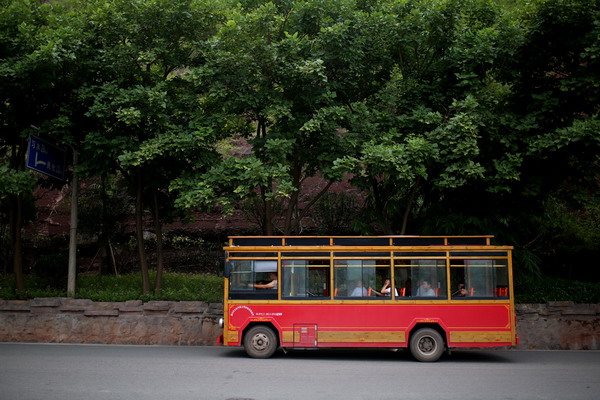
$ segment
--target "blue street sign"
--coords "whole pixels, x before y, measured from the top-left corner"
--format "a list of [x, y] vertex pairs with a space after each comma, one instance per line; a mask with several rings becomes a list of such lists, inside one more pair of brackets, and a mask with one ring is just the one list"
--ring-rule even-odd
[[52, 144], [37, 137], [30, 135], [29, 140], [28, 153], [27, 158], [26, 167], [46, 175], [54, 177], [61, 180], [64, 180], [64, 176], [66, 151]]

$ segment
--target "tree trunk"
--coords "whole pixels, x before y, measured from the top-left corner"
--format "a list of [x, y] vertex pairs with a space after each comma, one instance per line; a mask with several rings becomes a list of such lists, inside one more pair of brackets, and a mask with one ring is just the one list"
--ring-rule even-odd
[[157, 191], [153, 191], [153, 215], [156, 238], [157, 248], [157, 268], [156, 275], [155, 290], [158, 291], [161, 289], [163, 269], [164, 265], [163, 260], [163, 245], [162, 224], [160, 220]]
[[[7, 246], [0, 247], [0, 255], [2, 266], [2, 276], [6, 276], [8, 272], [9, 257], [8, 250], [11, 246]], [[9, 237], [7, 230], [7, 226], [3, 224], [0, 224], [0, 238]], [[3, 239], [0, 243], [3, 244]], [[0, 203], [0, 207], [3, 205]]]
[[[373, 178], [372, 183], [372, 193], [375, 209], [379, 224], [383, 230], [387, 234], [393, 234], [387, 208], [387, 203], [389, 199], [387, 191], [385, 188], [383, 183], [381, 184], [376, 180], [378, 179]], [[381, 180], [384, 182], [384, 179]]]
[[101, 232], [99, 236], [99, 246], [104, 246], [104, 255], [101, 265], [100, 263], [99, 273], [102, 274], [102, 267], [106, 266], [108, 270], [111, 249], [110, 248], [110, 235], [107, 231], [108, 210], [107, 209], [108, 197], [106, 187], [107, 173], [103, 172], [101, 176], [101, 188], [100, 192], [101, 200]]
[[273, 236], [273, 218], [272, 201], [268, 199], [266, 195], [266, 191], [264, 187], [261, 187], [261, 194], [263, 199], [264, 209], [263, 229], [263, 233], [268, 236]]
[[[23, 273], [22, 240], [23, 216], [23, 197], [19, 194], [9, 196], [9, 219], [11, 242], [13, 250], [13, 270], [15, 277], [16, 289], [19, 294], [23, 293], [25, 288]], [[25, 160], [25, 156], [27, 148], [27, 144], [24, 140], [20, 140], [18, 144], [13, 144], [9, 159], [9, 166], [15, 170], [24, 170]]]
[[143, 285], [143, 294], [145, 295], [150, 293], [150, 284], [148, 266], [144, 247], [143, 226], [143, 208], [142, 197], [143, 193], [142, 176], [142, 170], [138, 167], [135, 172], [136, 176], [135, 181], [136, 198], [135, 205], [136, 235], [137, 244]]
[[330, 180], [325, 187], [321, 189], [319, 193], [311, 199], [311, 201], [307, 204], [304, 207], [298, 214], [296, 218], [295, 224], [296, 230], [300, 231], [299, 230], [300, 223], [303, 218], [307, 215], [312, 206], [318, 202], [328, 191], [334, 182]]
[[291, 195], [289, 199], [285, 215], [284, 230], [284, 235], [290, 235], [292, 228], [292, 224], [294, 217], [294, 210], [296, 210], [298, 205], [298, 200], [301, 188], [301, 166], [298, 165], [298, 163], [294, 163], [294, 167], [292, 173], [292, 184], [296, 189]]
[[400, 234], [405, 236], [407, 229], [408, 219], [414, 203], [415, 198], [419, 188], [420, 182], [420, 177], [415, 183], [411, 189], [411, 191], [407, 201], [403, 218], [402, 226]]
[[15, 278], [16, 288], [18, 294], [22, 294], [25, 289], [22, 262], [22, 227], [23, 223], [22, 206], [22, 198], [19, 194], [15, 196], [11, 196], [13, 205], [10, 211], [12, 247], [13, 247], [13, 270]]
[[77, 241], [78, 219], [78, 197], [79, 187], [77, 170], [78, 158], [78, 152], [73, 148], [73, 175], [71, 185], [72, 194], [71, 201], [71, 213], [70, 217], [68, 269], [67, 296], [70, 297], [74, 297], [76, 288], [77, 262]]

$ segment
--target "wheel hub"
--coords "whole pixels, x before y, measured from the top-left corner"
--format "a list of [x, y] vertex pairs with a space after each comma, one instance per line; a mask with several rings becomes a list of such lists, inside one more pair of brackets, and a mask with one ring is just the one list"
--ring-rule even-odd
[[257, 350], [265, 350], [269, 345], [269, 340], [267, 336], [263, 334], [256, 334], [252, 339], [252, 346]]
[[421, 352], [426, 353], [430, 353], [435, 350], [435, 342], [429, 337], [423, 337], [419, 342], [418, 347]]

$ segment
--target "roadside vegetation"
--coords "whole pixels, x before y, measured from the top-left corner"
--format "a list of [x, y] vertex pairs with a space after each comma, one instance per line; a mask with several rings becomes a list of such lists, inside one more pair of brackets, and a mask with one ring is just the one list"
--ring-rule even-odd
[[[253, 235], [494, 235], [496, 244], [514, 246], [514, 270], [522, 300], [564, 299], [591, 302], [597, 292], [580, 282], [600, 282], [600, 90], [600, 0], [60, 0], [0, 0], [0, 268], [3, 285], [1, 298], [25, 298], [48, 285], [36, 283], [37, 275], [63, 294], [62, 275], [51, 272], [52, 259], [36, 267], [39, 258], [57, 253], [69, 255], [67, 244], [41, 246], [42, 242], [54, 240], [53, 210], [42, 213], [40, 191], [60, 191], [60, 207], [70, 207], [72, 194], [78, 194], [78, 252], [77, 298], [215, 298], [218, 285], [207, 287], [181, 272], [218, 275], [220, 241], [211, 249], [203, 244], [209, 234], [226, 236], [235, 232], [199, 232], [192, 238], [174, 236], [165, 227], [181, 226], [208, 211], [219, 221], [233, 214], [243, 217]], [[62, 181], [25, 168], [32, 136], [66, 149], [67, 165], [51, 167], [65, 173]], [[111, 281], [110, 270], [122, 277]], [[68, 222], [60, 226], [67, 235]]]
[[[76, 298], [89, 299], [96, 301], [114, 302], [132, 300], [150, 301], [155, 300], [184, 301], [202, 301], [210, 303], [220, 303], [223, 299], [223, 277], [208, 274], [174, 273], [168, 272], [164, 274], [163, 289], [148, 295], [143, 295], [140, 287], [141, 277], [139, 273], [116, 276], [112, 275], [79, 275], [77, 284], [78, 289]], [[543, 303], [554, 301], [572, 301], [576, 303], [600, 303], [600, 283], [586, 282], [550, 277], [520, 279], [515, 283], [516, 303], [530, 304]], [[59, 289], [48, 285], [48, 281], [35, 275], [26, 275], [27, 290], [17, 296], [14, 285], [14, 278], [10, 275], [0, 276], [0, 299], [11, 300], [19, 299], [23, 300], [41, 297], [66, 297], [66, 289]], [[155, 278], [155, 272], [151, 271], [151, 279]]]
[[[202, 301], [210, 303], [218, 303], [223, 301], [223, 278], [215, 275], [206, 274], [176, 273], [166, 272], [163, 277], [163, 286], [160, 291], [156, 291], [150, 294], [144, 295], [141, 289], [141, 277], [139, 273], [118, 275], [79, 275], [77, 279], [77, 293], [76, 298], [87, 299], [95, 301], [117, 302], [131, 300], [141, 300], [145, 302], [155, 300], [186, 301]], [[14, 276], [10, 275], [0, 276], [0, 299], [10, 300], [19, 299], [23, 300], [41, 297], [67, 297], [66, 287], [58, 288], [48, 283], [47, 279], [31, 274], [26, 275], [25, 280], [27, 290], [17, 295], [15, 289]], [[150, 277], [155, 280], [155, 272], [151, 270]]]
[[532, 304], [545, 303], [553, 301], [571, 301], [575, 303], [588, 304], [596, 304], [600, 303], [600, 283], [596, 282], [587, 282], [547, 276], [536, 278], [526, 278], [515, 281], [515, 302], [521, 304]]

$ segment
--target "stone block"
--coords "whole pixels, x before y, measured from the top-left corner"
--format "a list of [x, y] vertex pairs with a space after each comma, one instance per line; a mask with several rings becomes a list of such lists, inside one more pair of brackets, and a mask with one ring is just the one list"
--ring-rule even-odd
[[129, 315], [134, 314], [142, 314], [143, 312], [143, 308], [141, 307], [135, 307], [119, 306], [116, 310], [121, 314], [125, 314]]
[[223, 304], [221, 303], [211, 303], [208, 308], [207, 313], [211, 315], [222, 315], [223, 313]]
[[118, 310], [121, 313], [130, 313], [128, 314], [135, 313], [142, 313], [144, 309], [143, 310], [143, 305], [142, 301], [136, 300], [130, 300], [132, 301], [128, 301], [121, 303], [114, 303], [114, 308]]
[[596, 307], [593, 306], [588, 304], [575, 304], [569, 308], [564, 310], [561, 315], [596, 315]]
[[165, 312], [170, 310], [172, 306], [172, 302], [166, 301], [151, 301], [149, 302], [144, 304], [143, 307], [144, 311], [156, 311]]
[[0, 306], [0, 311], [11, 312], [30, 312], [31, 308], [30, 303], [30, 301], [22, 300], [15, 300], [11, 301], [8, 301]]
[[30, 312], [33, 314], [56, 314], [61, 312], [59, 307], [52, 307], [36, 306], [30, 308]]
[[126, 306], [131, 307], [138, 307], [143, 305], [143, 302], [140, 300], [129, 300], [122, 303]]
[[99, 309], [97, 310], [87, 310], [84, 312], [84, 316], [89, 317], [118, 317], [119, 315], [119, 311], [115, 309]]
[[61, 312], [83, 312], [93, 306], [93, 302], [88, 299], [65, 299], [59, 308]]
[[192, 301], [180, 301], [182, 302], [177, 302], [173, 304], [172, 310], [174, 313], [189, 314], [194, 313], [203, 314], [207, 308], [205, 303], [198, 302]]
[[548, 307], [559, 308], [572, 307], [574, 304], [574, 302], [570, 301], [551, 301], [553, 302], [548, 302]]
[[60, 307], [63, 300], [63, 298], [34, 298], [31, 302], [31, 306], [34, 307]]
[[515, 308], [517, 315], [536, 314], [540, 314], [540, 313], [545, 311], [547, 307], [545, 305], [539, 304], [523, 304], [521, 305], [517, 305]]

